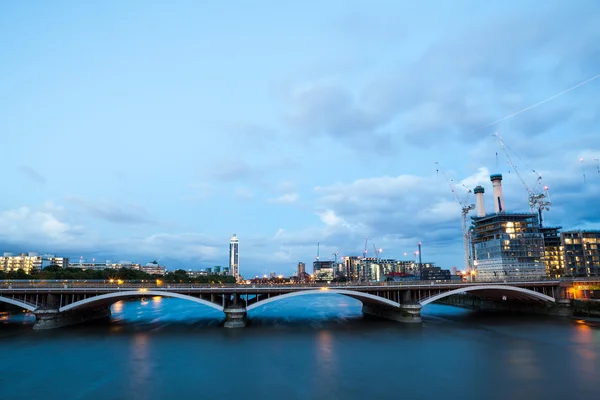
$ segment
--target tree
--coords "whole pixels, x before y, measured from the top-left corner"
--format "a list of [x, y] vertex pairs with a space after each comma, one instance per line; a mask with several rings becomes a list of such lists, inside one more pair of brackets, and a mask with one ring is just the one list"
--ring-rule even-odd
[[23, 269], [19, 268], [16, 272], [15, 277], [15, 279], [31, 279], [31, 275], [28, 275]]
[[50, 272], [57, 272], [63, 269], [58, 265], [54, 264], [51, 264], [44, 268], [43, 271]]

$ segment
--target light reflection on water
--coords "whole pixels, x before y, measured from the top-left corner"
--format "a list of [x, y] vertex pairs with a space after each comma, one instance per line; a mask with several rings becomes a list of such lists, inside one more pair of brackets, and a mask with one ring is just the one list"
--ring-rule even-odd
[[129, 371], [130, 393], [141, 398], [147, 398], [148, 396], [147, 389], [152, 378], [153, 362], [149, 357], [149, 350], [150, 340], [148, 334], [149, 333], [141, 332], [134, 336], [131, 348], [131, 355], [129, 358]]
[[[600, 368], [600, 329], [587, 324], [542, 317], [500, 314], [486, 315], [441, 305], [429, 305], [423, 309], [424, 323], [416, 326], [362, 317], [360, 302], [352, 299], [332, 294], [291, 298], [272, 302], [249, 312], [251, 322], [247, 328], [230, 330], [222, 327], [223, 314], [211, 308], [177, 299], [153, 297], [140, 301], [118, 302], [113, 305], [111, 320], [50, 331], [30, 331], [31, 314], [20, 314], [6, 319], [0, 314], [0, 354], [11, 363], [0, 363], [0, 398], [44, 398], [95, 399], [234, 398], [239, 397], [306, 399], [423, 398], [502, 399], [595, 397]], [[57, 385], [54, 371], [68, 371], [69, 385]], [[32, 365], [53, 367], [31, 369]]]

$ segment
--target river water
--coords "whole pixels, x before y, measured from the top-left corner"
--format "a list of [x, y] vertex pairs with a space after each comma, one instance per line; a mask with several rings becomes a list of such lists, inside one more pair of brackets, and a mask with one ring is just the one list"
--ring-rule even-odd
[[363, 318], [359, 301], [337, 295], [317, 295], [271, 302], [248, 313], [253, 323], [244, 329], [223, 329], [221, 313], [205, 306], [177, 299], [153, 298], [141, 301], [115, 303], [111, 320], [48, 331], [31, 331], [33, 317], [27, 314], [0, 316], [0, 399], [329, 399], [600, 399], [600, 328], [582, 322], [536, 316], [484, 314], [432, 303], [423, 309], [424, 323], [415, 326], [389, 321]]

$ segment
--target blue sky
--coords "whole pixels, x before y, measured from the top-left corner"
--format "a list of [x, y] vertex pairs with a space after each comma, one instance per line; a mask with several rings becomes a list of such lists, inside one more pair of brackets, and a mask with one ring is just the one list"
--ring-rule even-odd
[[463, 265], [459, 209], [442, 174], [436, 174], [436, 161], [469, 188], [481, 183], [487, 190], [487, 211], [493, 211], [489, 173], [503, 173], [506, 210], [527, 212], [526, 192], [492, 135], [496, 131], [519, 157], [514, 159], [529, 184], [535, 184], [535, 176], [524, 163], [541, 173], [554, 201], [546, 223], [570, 229], [600, 229], [600, 175], [594, 158], [600, 156], [600, 78], [535, 108], [490, 127], [481, 127], [547, 98], [600, 73], [598, 42], [600, 4], [595, 1], [510, 1], [491, 3], [476, 1], [310, 1], [290, 3], [271, 1], [132, 1], [1, 2], [0, 7], [0, 159], [4, 189], [0, 201], [0, 251], [35, 251], [90, 258], [145, 262], [157, 259], [168, 266], [196, 269], [227, 264], [229, 237], [235, 232], [240, 239], [240, 272], [246, 276], [271, 272], [291, 274], [299, 260], [311, 264], [320, 241], [322, 260], [337, 251], [340, 255], [361, 255], [366, 235], [389, 258], [412, 259], [419, 241], [423, 242], [423, 257], [446, 268]]

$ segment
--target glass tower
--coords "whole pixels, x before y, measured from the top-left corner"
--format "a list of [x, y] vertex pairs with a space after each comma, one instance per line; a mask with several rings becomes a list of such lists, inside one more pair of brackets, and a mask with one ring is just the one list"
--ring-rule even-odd
[[231, 275], [235, 277], [236, 281], [239, 279], [239, 242], [236, 234], [233, 234], [230, 241], [229, 258], [229, 270]]

